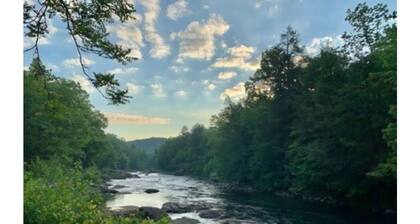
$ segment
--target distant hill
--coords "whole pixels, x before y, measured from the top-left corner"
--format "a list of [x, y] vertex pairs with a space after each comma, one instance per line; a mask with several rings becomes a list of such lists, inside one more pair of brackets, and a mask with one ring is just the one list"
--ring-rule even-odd
[[151, 154], [164, 143], [165, 143], [167, 139], [166, 138], [156, 137], [151, 137], [153, 138], [142, 139], [130, 141], [127, 142], [135, 147], [135, 148], [144, 150], [146, 152]]

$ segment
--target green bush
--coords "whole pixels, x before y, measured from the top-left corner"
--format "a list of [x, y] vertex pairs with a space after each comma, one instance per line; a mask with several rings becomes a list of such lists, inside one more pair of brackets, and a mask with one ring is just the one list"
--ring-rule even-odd
[[63, 166], [55, 161], [49, 161], [47, 162], [38, 160], [32, 163], [24, 175], [24, 217], [25, 223], [102, 223], [104, 219], [103, 213], [98, 208], [102, 202], [101, 195], [92, 187], [98, 180], [98, 175], [93, 169], [83, 171], [78, 164], [71, 168]]
[[31, 163], [26, 169], [24, 176], [24, 222], [27, 224], [71, 224], [75, 223], [92, 224], [102, 223], [111, 224], [132, 224], [136, 223], [149, 224], [155, 223], [160, 224], [168, 223], [170, 221], [166, 219], [157, 222], [153, 222], [148, 220], [141, 220], [134, 218], [119, 218], [111, 217], [105, 213], [102, 205], [104, 201], [96, 187], [100, 182], [98, 171], [94, 168], [84, 169], [77, 163], [72, 167], [68, 167], [61, 164], [56, 160], [45, 161], [37, 160]]

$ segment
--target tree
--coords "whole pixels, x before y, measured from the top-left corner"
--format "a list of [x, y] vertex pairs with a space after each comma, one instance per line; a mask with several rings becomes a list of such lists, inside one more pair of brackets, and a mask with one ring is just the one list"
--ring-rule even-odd
[[85, 156], [82, 149], [87, 143], [99, 136], [103, 135], [103, 130], [106, 126], [106, 120], [104, 116], [97, 111], [94, 110], [88, 99], [88, 95], [79, 85], [72, 81], [61, 78], [54, 77], [45, 67], [38, 58], [34, 60], [30, 67], [29, 71], [25, 71], [24, 76], [24, 149], [25, 161], [31, 160], [37, 157], [44, 159], [50, 158], [58, 156], [67, 160], [80, 159]]
[[[197, 175], [201, 174], [213, 179], [250, 186], [262, 191], [287, 191], [301, 195], [337, 199], [343, 202], [378, 208], [396, 208], [396, 128], [397, 28], [391, 19], [395, 13], [391, 13], [381, 4], [371, 7], [361, 4], [353, 11], [349, 10], [347, 18], [356, 32], [350, 35], [342, 49], [323, 48], [318, 56], [312, 57], [304, 56], [297, 33], [288, 27], [279, 44], [266, 50], [262, 55], [260, 68], [246, 83], [247, 98], [237, 104], [228, 100], [225, 108], [218, 114], [211, 117], [211, 127], [207, 129], [195, 125], [190, 132], [185, 128], [178, 137], [172, 138], [158, 150], [159, 165], [165, 169], [173, 170], [182, 169], [186, 174]], [[357, 55], [350, 53], [362, 46], [368, 47], [369, 51]]]
[[357, 58], [363, 57], [364, 56], [373, 50], [379, 40], [384, 37], [385, 32], [384, 31], [390, 27], [395, 22], [396, 16], [396, 12], [389, 12], [386, 5], [380, 3], [370, 7], [369, 7], [366, 2], [360, 3], [352, 10], [347, 10], [347, 15], [345, 20], [349, 22], [353, 29], [354, 33], [345, 32], [342, 36], [346, 42], [344, 47], [349, 54], [351, 54]]
[[396, 165], [397, 157], [397, 106], [396, 102], [397, 84], [397, 29], [395, 25], [386, 30], [386, 36], [381, 39], [377, 44], [377, 49], [372, 55], [378, 59], [381, 65], [381, 69], [377, 72], [371, 73], [370, 81], [373, 82], [379, 93], [385, 97], [385, 102], [388, 106], [388, 116], [386, 120], [388, 122], [382, 131], [383, 133], [383, 137], [387, 144], [388, 150], [381, 155], [381, 162], [368, 174], [370, 175], [396, 183], [397, 169]]
[[[89, 53], [94, 53], [105, 58], [114, 59], [121, 63], [125, 64], [136, 59], [130, 56], [130, 49], [125, 49], [119, 45], [111, 42], [108, 38], [107, 24], [113, 23], [116, 19], [123, 23], [134, 18], [133, 13], [135, 12], [134, 5], [128, 0], [95, 0], [89, 1], [69, 0], [42, 0], [30, 2], [25, 1], [23, 14], [25, 34], [26, 37], [35, 39], [33, 46], [24, 51], [34, 50], [34, 56], [38, 61], [40, 58], [38, 43], [40, 38], [48, 34], [49, 30], [47, 20], [57, 16], [64, 23], [69, 34], [73, 41], [79, 56], [79, 60], [81, 67], [83, 73], [87, 78], [101, 94], [113, 104], [123, 104], [127, 102], [130, 97], [127, 95], [128, 91], [119, 89], [119, 83], [115, 78], [113, 74], [107, 73], [98, 73], [88, 74], [87, 67], [84, 63], [82, 52]], [[102, 87], [106, 93], [101, 92]]]

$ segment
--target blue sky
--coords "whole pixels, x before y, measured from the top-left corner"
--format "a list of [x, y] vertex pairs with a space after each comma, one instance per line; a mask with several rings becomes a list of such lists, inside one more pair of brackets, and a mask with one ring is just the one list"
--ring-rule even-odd
[[[289, 24], [297, 30], [308, 54], [315, 55], [322, 45], [339, 45], [341, 41], [339, 35], [350, 28], [344, 20], [346, 10], [363, 1], [349, 0], [191, 0], [132, 0], [136, 6], [136, 20], [124, 25], [115, 24], [109, 27], [111, 38], [123, 46], [132, 48], [133, 55], [142, 58], [125, 66], [116, 62], [93, 55], [85, 54], [86, 61], [91, 71], [113, 71], [123, 86], [129, 88], [130, 95], [134, 97], [129, 104], [116, 106], [109, 105], [83, 78], [80, 66], [76, 62], [77, 53], [61, 23], [56, 17], [50, 21], [50, 34], [41, 40], [40, 52], [42, 59], [55, 75], [75, 80], [89, 93], [92, 104], [107, 116], [109, 121], [107, 132], [113, 133], [128, 140], [159, 136], [167, 137], [177, 135], [184, 124], [190, 127], [196, 123], [208, 125], [210, 116], [219, 112], [224, 106], [224, 96], [229, 96], [235, 100], [244, 96], [243, 84], [257, 69], [261, 51], [277, 43], [280, 35]], [[396, 1], [366, 1], [371, 5], [379, 2], [388, 4], [391, 9], [396, 10]], [[25, 65], [29, 65], [32, 58], [32, 52], [24, 55]], [[29, 46], [32, 40], [25, 40], [25, 46]]]

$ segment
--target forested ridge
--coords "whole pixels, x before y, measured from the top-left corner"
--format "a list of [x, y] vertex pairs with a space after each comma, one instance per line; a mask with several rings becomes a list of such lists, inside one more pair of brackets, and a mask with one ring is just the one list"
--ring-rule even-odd
[[207, 128], [199, 123], [190, 129], [183, 127], [179, 136], [167, 140], [165, 144], [158, 149], [156, 157], [159, 168], [169, 172], [199, 176], [214, 180], [248, 186], [260, 191], [283, 192], [320, 198], [337, 200], [343, 203], [373, 208], [396, 208], [396, 117], [397, 39], [396, 13], [388, 11], [385, 5], [379, 4], [371, 7], [364, 3], [348, 11], [346, 19], [352, 27], [351, 31], [343, 34], [344, 45], [338, 48], [325, 47], [318, 56], [312, 57], [305, 55], [297, 33], [290, 26], [281, 36], [280, 43], [262, 52], [261, 66], [246, 83], [247, 97], [239, 102], [227, 101], [227, 106], [218, 114], [211, 118], [211, 125]]

